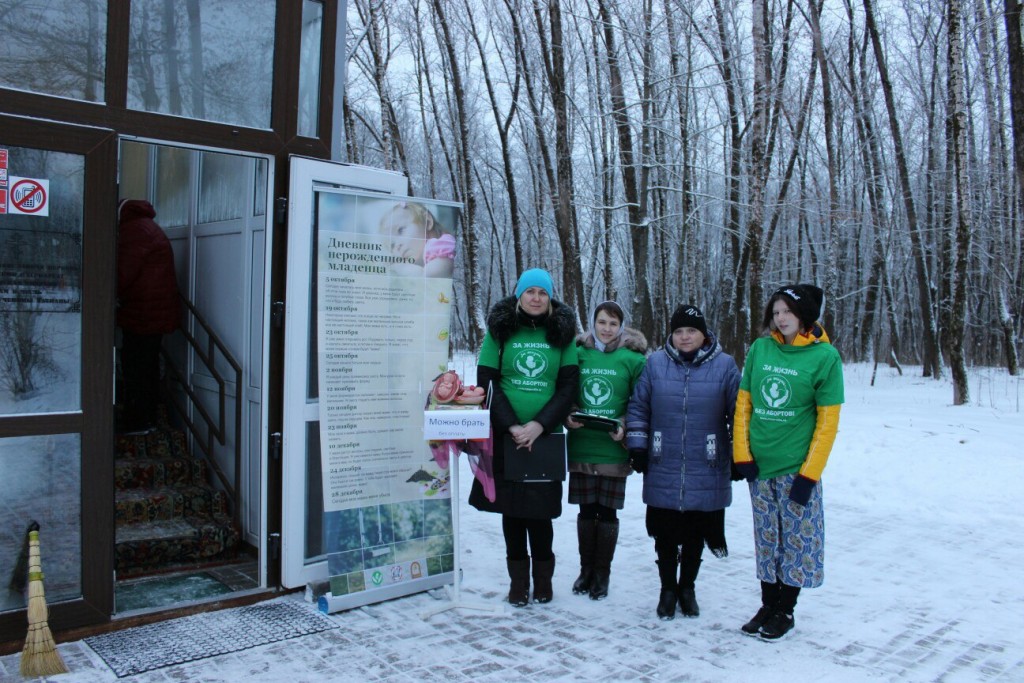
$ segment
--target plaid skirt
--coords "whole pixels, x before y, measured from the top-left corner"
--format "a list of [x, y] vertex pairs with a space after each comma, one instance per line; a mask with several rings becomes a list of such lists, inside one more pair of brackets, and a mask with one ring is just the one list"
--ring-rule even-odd
[[823, 582], [824, 548], [824, 521], [822, 487], [820, 480], [814, 487], [807, 505], [801, 506], [789, 500], [789, 493], [796, 474], [788, 474], [765, 480], [757, 480], [749, 484], [751, 494], [757, 573], [759, 580], [769, 583], [781, 582], [787, 585], [808, 588], [819, 587]]
[[626, 483], [626, 478], [587, 474], [579, 472], [570, 472], [568, 503], [580, 505], [596, 503], [605, 507], [617, 510], [622, 510], [624, 506]]

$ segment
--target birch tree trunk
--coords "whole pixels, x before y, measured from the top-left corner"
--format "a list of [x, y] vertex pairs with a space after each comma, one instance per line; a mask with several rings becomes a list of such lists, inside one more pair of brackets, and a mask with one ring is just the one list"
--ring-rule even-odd
[[952, 285], [952, 309], [950, 315], [949, 337], [948, 344], [953, 385], [953, 405], [963, 405], [969, 402], [969, 390], [964, 348], [968, 261], [972, 238], [970, 207], [971, 199], [968, 180], [967, 120], [964, 78], [962, 20], [960, 0], [947, 0], [947, 96], [949, 101], [947, 108], [952, 136], [952, 147], [954, 162], [956, 217], [955, 224], [955, 262]]
[[470, 348], [477, 348], [485, 333], [485, 311], [480, 307], [477, 292], [481, 290], [477, 264], [476, 205], [472, 165], [471, 142], [465, 91], [460, 64], [444, 6], [444, 0], [431, 0], [438, 29], [440, 30], [441, 46], [447, 58], [452, 97], [458, 126], [456, 133], [458, 143], [457, 166], [459, 174], [461, 200], [464, 206], [461, 224], [463, 235], [462, 242], [468, 270], [466, 276], [467, 308], [471, 313], [471, 323], [468, 328]]
[[[814, 53], [818, 64], [821, 77], [825, 143], [827, 156], [829, 184], [829, 206], [827, 222], [828, 245], [823, 286], [827, 300], [836, 301], [838, 278], [837, 260], [839, 255], [839, 231], [835, 221], [839, 208], [839, 201], [837, 181], [837, 166], [834, 136], [833, 105], [829, 64], [823, 43], [821, 32], [819, 0], [809, 0], [810, 20]], [[835, 313], [835, 307], [829, 307], [825, 312], [830, 323]], [[827, 328], [833, 333], [833, 342], [838, 338], [839, 332], [828, 325]]]

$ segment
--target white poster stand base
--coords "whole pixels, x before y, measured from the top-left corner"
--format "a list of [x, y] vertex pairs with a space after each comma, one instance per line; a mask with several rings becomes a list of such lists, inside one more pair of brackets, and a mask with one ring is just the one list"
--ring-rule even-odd
[[461, 598], [461, 549], [460, 544], [459, 507], [461, 499], [459, 495], [459, 471], [460, 465], [459, 458], [460, 452], [451, 456], [449, 466], [451, 485], [451, 500], [453, 539], [453, 569], [454, 579], [451, 587], [445, 587], [449, 599], [441, 604], [423, 611], [420, 617], [427, 619], [442, 612], [453, 609], [471, 609], [498, 614], [504, 612], [504, 605], [477, 601], [466, 601]]

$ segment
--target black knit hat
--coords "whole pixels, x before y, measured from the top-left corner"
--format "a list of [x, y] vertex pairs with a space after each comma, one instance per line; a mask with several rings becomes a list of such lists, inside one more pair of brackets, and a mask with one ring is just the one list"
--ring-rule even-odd
[[785, 299], [800, 321], [802, 330], [810, 330], [824, 315], [825, 299], [823, 290], [814, 284], [799, 284], [787, 285], [778, 289], [769, 300], [769, 305], [766, 311], [766, 320], [771, 321], [771, 308], [775, 301], [781, 298]]
[[668, 331], [670, 335], [677, 329], [683, 327], [689, 327], [697, 329], [705, 336], [707, 336], [707, 328], [705, 318], [700, 309], [694, 305], [690, 304], [685, 304], [678, 307], [673, 314], [670, 321], [670, 327]]

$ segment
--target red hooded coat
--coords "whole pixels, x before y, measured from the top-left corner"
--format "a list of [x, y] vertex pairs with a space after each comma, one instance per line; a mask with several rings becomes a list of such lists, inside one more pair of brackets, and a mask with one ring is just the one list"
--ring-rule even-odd
[[179, 326], [180, 308], [172, 247], [165, 233], [153, 219], [156, 214], [151, 204], [144, 200], [127, 200], [122, 203], [119, 214], [118, 257], [118, 301], [117, 324], [124, 330], [137, 334], [168, 334]]

